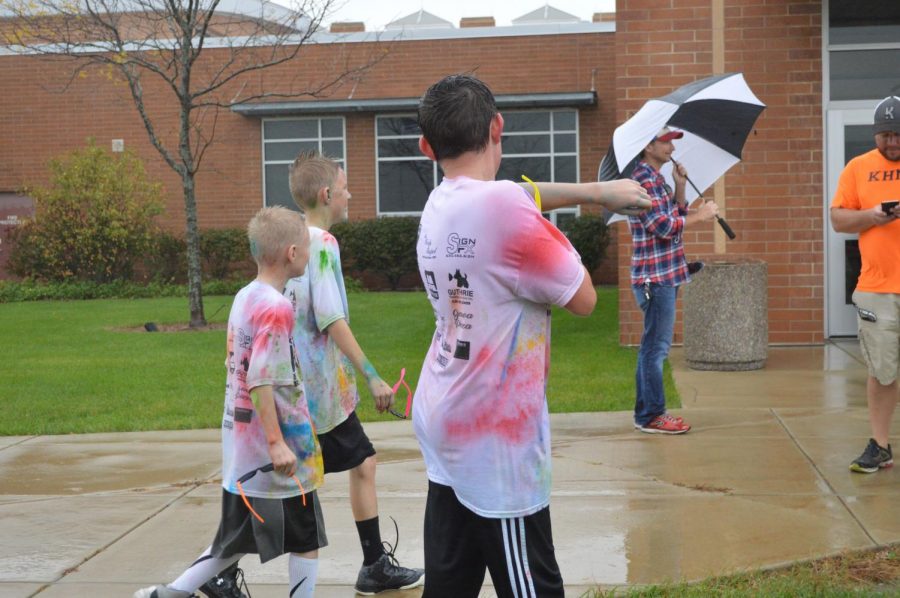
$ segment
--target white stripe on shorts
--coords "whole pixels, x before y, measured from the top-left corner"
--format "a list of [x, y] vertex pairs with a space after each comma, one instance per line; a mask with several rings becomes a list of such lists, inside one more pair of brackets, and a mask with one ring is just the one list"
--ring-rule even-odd
[[507, 518], [501, 519], [505, 553], [510, 584], [514, 598], [537, 598], [528, 562], [525, 532], [524, 519], [520, 518]]

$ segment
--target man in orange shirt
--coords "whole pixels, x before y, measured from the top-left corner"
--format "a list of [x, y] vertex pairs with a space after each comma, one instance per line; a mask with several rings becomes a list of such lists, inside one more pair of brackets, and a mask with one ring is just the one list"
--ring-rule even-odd
[[840, 175], [839, 184], [830, 209], [833, 229], [837, 232], [859, 233], [859, 247], [862, 259], [862, 268], [853, 297], [858, 313], [860, 347], [868, 366], [867, 399], [872, 437], [862, 455], [851, 463], [850, 470], [862, 473], [871, 473], [893, 465], [889, 435], [891, 419], [897, 402], [897, 375], [900, 362], [900, 229], [898, 201], [900, 197], [900, 97], [890, 96], [880, 102], [875, 109], [873, 126], [876, 148], [851, 160]]

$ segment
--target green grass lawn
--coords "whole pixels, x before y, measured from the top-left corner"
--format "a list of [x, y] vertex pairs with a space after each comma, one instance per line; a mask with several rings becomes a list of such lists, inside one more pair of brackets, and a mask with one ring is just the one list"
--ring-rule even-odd
[[790, 565], [772, 570], [759, 570], [719, 577], [713, 577], [694, 583], [674, 583], [654, 586], [613, 590], [597, 590], [586, 594], [581, 598], [696, 598], [719, 597], [735, 598], [752, 597], [779, 598], [847, 598], [863, 596], [900, 596], [900, 552], [897, 544], [872, 550], [846, 552], [839, 555]]
[[[224, 395], [224, 358], [225, 334], [223, 330], [148, 333], [123, 330], [142, 327], [143, 323], [174, 324], [185, 321], [188, 314], [186, 298], [27, 302], [0, 304], [0, 397], [0, 435], [15, 435], [204, 428], [219, 426]], [[616, 289], [600, 288], [598, 307], [590, 318], [576, 318], [561, 310], [554, 311], [552, 339], [553, 351], [548, 394], [551, 412], [627, 410], [633, 405], [635, 349], [618, 347]], [[414, 387], [434, 326], [431, 308], [421, 292], [405, 293], [352, 293], [349, 298], [352, 328], [371, 361], [390, 384], [396, 380], [402, 367], [407, 367], [407, 381]], [[205, 297], [206, 316], [210, 322], [226, 322], [232, 297]], [[367, 391], [362, 389], [359, 415], [363, 421], [392, 418], [375, 412]], [[667, 389], [670, 407], [678, 406], [678, 399], [667, 370]]]

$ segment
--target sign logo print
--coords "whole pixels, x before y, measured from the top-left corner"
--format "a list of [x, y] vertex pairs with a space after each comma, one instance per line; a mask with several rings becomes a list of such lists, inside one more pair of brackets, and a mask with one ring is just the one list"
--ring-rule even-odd
[[449, 234], [447, 241], [447, 257], [453, 257], [474, 258], [475, 252], [476, 239], [461, 236], [456, 232]]

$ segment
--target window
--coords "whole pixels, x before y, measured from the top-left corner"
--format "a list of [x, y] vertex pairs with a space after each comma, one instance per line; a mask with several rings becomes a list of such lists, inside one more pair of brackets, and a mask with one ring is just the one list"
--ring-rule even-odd
[[888, 95], [897, 94], [900, 89], [896, 76], [900, 68], [900, 3], [895, 0], [830, 0], [828, 6], [829, 94], [831, 101], [880, 99]]
[[[578, 182], [577, 110], [571, 109], [548, 111], [520, 111], [504, 112], [503, 157], [497, 179], [505, 179], [521, 182], [522, 173], [534, 180], [558, 182]], [[376, 153], [378, 184], [378, 213], [394, 215], [420, 214], [430, 193], [438, 185], [443, 174], [438, 166], [420, 153], [418, 148], [419, 128], [413, 115], [393, 115], [376, 117]], [[553, 212], [548, 217], [556, 224], [577, 215], [576, 207]]]
[[289, 166], [301, 151], [316, 150], [336, 160], [345, 171], [345, 140], [344, 121], [342, 117], [330, 117], [328, 118], [272, 119], [263, 120], [263, 172], [264, 202], [266, 206], [283, 205], [295, 210], [296, 208], [289, 191]]
[[[562, 182], [578, 183], [578, 159], [577, 110], [504, 112], [503, 156], [497, 178], [520, 182], [523, 174], [535, 181]], [[548, 218], [556, 225], [562, 227], [577, 216], [578, 208], [566, 208], [547, 213]]]
[[893, 0], [830, 0], [828, 21], [829, 33], [829, 43], [835, 45], [885, 43], [896, 43], [900, 37], [900, 4]]
[[410, 115], [376, 116], [377, 206], [378, 215], [416, 215], [420, 214], [430, 193], [437, 185], [443, 174], [437, 164], [422, 154], [417, 146], [420, 133], [415, 116]]

